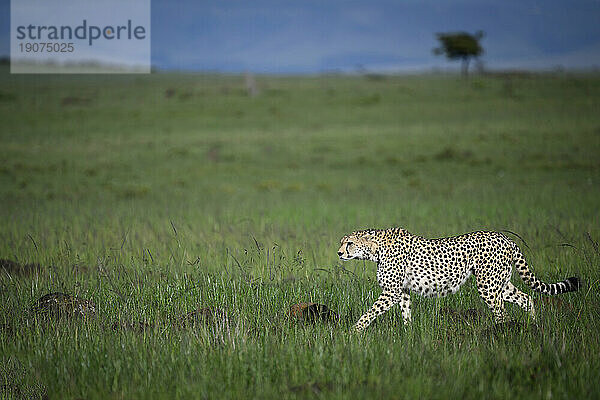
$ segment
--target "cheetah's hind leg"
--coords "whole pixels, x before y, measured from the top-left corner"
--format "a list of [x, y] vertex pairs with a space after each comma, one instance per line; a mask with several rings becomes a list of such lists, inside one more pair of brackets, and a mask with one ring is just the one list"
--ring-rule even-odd
[[516, 287], [509, 281], [505, 286], [503, 290], [502, 295], [503, 300], [513, 303], [521, 307], [524, 311], [528, 313], [535, 322], [536, 317], [532, 299], [531, 296], [523, 292]]

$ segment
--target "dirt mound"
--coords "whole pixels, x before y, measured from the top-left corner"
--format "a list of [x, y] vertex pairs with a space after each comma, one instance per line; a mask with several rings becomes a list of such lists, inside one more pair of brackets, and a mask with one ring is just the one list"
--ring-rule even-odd
[[292, 320], [314, 323], [318, 321], [331, 322], [339, 322], [339, 316], [325, 305], [311, 302], [307, 302], [305, 303], [300, 303], [292, 305], [289, 310], [288, 315]]
[[44, 295], [32, 306], [32, 310], [37, 316], [52, 317], [89, 317], [94, 316], [96, 312], [96, 308], [93, 302], [89, 300], [79, 298], [65, 293], [56, 292]]
[[42, 268], [40, 264], [36, 263], [21, 264], [15, 261], [10, 260], [6, 259], [0, 259], [0, 268], [10, 274], [24, 275], [35, 274], [40, 272]]
[[176, 94], [176, 90], [173, 88], [167, 88], [165, 91], [165, 96], [166, 98], [170, 98], [174, 96]]
[[227, 327], [229, 323], [229, 319], [227, 313], [221, 309], [213, 307], [206, 307], [204, 308], [199, 308], [193, 311], [187, 313], [177, 318], [175, 325], [183, 328], [205, 326], [216, 326]]

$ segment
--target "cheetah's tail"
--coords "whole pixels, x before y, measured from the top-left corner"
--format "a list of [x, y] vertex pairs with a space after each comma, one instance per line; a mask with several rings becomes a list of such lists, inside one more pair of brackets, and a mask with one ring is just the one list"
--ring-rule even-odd
[[523, 255], [519, 248], [514, 244], [514, 253], [513, 257], [517, 271], [524, 282], [534, 290], [543, 294], [550, 295], [555, 295], [564, 293], [577, 291], [581, 285], [579, 278], [575, 277], [571, 277], [556, 283], [548, 284], [540, 281], [529, 268]]

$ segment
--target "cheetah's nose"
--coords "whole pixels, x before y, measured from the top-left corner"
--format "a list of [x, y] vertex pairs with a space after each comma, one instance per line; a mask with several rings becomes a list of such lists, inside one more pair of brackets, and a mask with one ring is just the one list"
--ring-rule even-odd
[[338, 256], [340, 256], [340, 258], [343, 254], [343, 252], [339, 251], [338, 252]]

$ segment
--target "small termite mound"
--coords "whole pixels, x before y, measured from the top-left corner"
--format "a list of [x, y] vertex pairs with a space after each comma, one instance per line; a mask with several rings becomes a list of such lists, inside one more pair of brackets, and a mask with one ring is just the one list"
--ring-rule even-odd
[[206, 326], [227, 328], [229, 325], [229, 319], [228, 315], [224, 310], [214, 307], [200, 307], [195, 310], [184, 314], [177, 318], [175, 325], [176, 325], [182, 328]]
[[325, 305], [312, 302], [303, 302], [291, 306], [288, 313], [289, 319], [301, 322], [315, 323], [320, 321], [323, 322], [339, 322], [339, 316]]
[[90, 317], [95, 316], [96, 312], [95, 304], [91, 301], [60, 292], [55, 292], [44, 295], [33, 305], [31, 309], [37, 316], [46, 317]]

